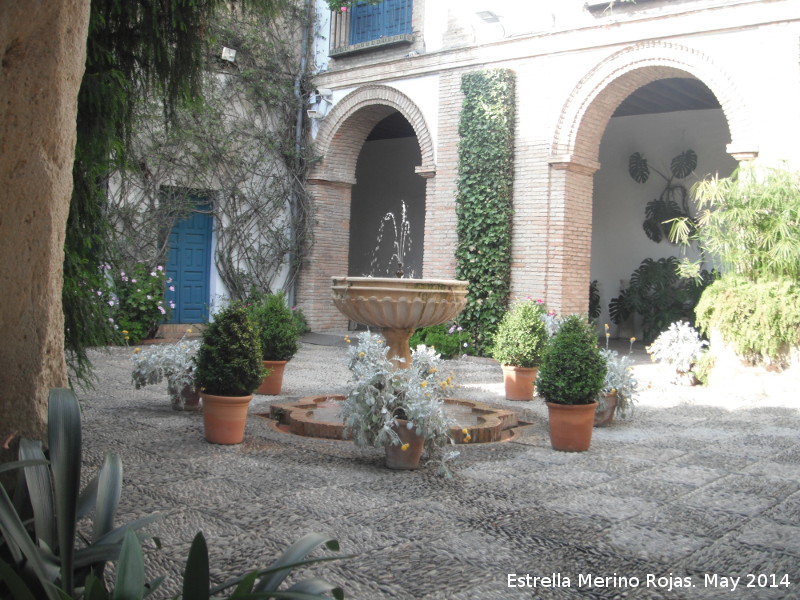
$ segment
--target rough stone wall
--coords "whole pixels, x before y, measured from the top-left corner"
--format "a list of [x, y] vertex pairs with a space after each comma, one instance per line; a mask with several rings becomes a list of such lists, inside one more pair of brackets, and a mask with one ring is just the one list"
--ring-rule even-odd
[[[0, 322], [3, 343], [0, 347], [0, 435], [3, 439], [14, 433], [31, 437], [41, 437], [45, 430], [48, 389], [67, 384], [63, 344], [63, 318], [61, 299], [64, 237], [72, 186], [72, 170], [76, 133], [77, 95], [84, 69], [90, 0], [30, 0], [25, 2], [0, 2], [0, 208], [0, 280], [2, 284], [2, 306]], [[8, 459], [8, 455], [0, 454], [0, 460]]]

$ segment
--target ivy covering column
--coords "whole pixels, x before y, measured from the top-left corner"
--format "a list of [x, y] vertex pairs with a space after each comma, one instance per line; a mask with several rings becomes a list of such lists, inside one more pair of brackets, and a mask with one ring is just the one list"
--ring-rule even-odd
[[462, 79], [463, 102], [459, 125], [458, 184], [456, 204], [458, 243], [456, 254], [457, 264], [456, 277], [470, 282], [467, 305], [460, 317], [461, 325], [473, 334], [476, 351], [485, 351], [506, 309], [510, 292], [514, 122], [515, 114], [515, 76], [511, 70], [497, 69], [465, 74]]

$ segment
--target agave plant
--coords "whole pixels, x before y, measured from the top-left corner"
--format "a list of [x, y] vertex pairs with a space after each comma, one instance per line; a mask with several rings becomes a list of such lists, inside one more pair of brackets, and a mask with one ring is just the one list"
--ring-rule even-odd
[[[50, 391], [48, 423], [49, 461], [38, 441], [20, 439], [20, 460], [0, 466], [0, 472], [22, 468], [21, 496], [12, 501], [4, 487], [0, 487], [0, 597], [22, 600], [139, 600], [147, 597], [159, 587], [165, 577], [146, 582], [141, 542], [134, 531], [156, 520], [157, 516], [146, 517], [118, 527], [113, 526], [122, 487], [122, 465], [118, 455], [108, 454], [97, 476], [79, 493], [81, 454], [80, 411], [74, 393], [68, 389], [55, 389]], [[297, 540], [268, 568], [239, 576], [221, 585], [211, 587], [207, 545], [202, 533], [197, 533], [192, 544], [184, 573], [182, 592], [176, 599], [201, 600], [216, 598], [289, 598], [302, 599], [345, 598], [342, 589], [318, 578], [302, 580], [283, 590], [278, 589], [295, 567], [344, 557], [340, 555], [308, 559], [308, 554], [319, 546], [338, 551], [338, 541], [313, 532]], [[119, 560], [113, 587], [108, 588], [103, 574], [106, 563]], [[76, 523], [94, 510], [91, 536], [81, 534]], [[227, 596], [218, 595], [232, 588], [233, 592]], [[81, 544], [76, 546], [76, 537], [81, 538]]]
[[[40, 442], [24, 438], [20, 440], [19, 462], [3, 466], [7, 468], [23, 468], [24, 485], [18, 486], [18, 496], [13, 503], [4, 488], [0, 486], [0, 530], [4, 543], [0, 548], [0, 566], [6, 586], [29, 590], [30, 596], [14, 592], [14, 597], [61, 599], [63, 593], [71, 596], [83, 588], [89, 575], [101, 580], [106, 563], [118, 559], [126, 531], [140, 528], [154, 521], [157, 517], [146, 517], [118, 527], [113, 527], [122, 487], [122, 465], [118, 456], [110, 453], [105, 458], [102, 468], [84, 489], [80, 491], [81, 445], [80, 409], [76, 397], [70, 389], [52, 389], [49, 396], [48, 421], [48, 458]], [[88, 515], [94, 510], [91, 535], [78, 531], [77, 522]], [[32, 515], [32, 532], [26, 523], [28, 515]]]

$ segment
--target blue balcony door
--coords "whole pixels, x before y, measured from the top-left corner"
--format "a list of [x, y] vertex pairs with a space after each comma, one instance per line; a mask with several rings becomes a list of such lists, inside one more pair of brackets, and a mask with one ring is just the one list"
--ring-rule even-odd
[[351, 45], [397, 35], [411, 33], [412, 0], [384, 0], [377, 4], [359, 3], [351, 8], [350, 35], [349, 44]]
[[167, 274], [173, 281], [169, 285], [174, 287], [174, 291], [167, 291], [166, 299], [175, 303], [169, 323], [200, 323], [207, 320], [210, 300], [210, 286], [212, 227], [212, 214], [200, 212], [192, 212], [189, 216], [176, 222], [169, 235], [169, 245], [167, 267]]

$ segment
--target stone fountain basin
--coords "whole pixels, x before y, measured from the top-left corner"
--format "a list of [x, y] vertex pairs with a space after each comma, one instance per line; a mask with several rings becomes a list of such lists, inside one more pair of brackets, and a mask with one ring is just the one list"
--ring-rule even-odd
[[[344, 426], [338, 415], [338, 407], [331, 406], [345, 399], [344, 395], [320, 395], [303, 398], [297, 402], [272, 404], [269, 417], [278, 421], [278, 425], [291, 433], [302, 436], [342, 440], [347, 438], [344, 434]], [[465, 434], [463, 429], [467, 429], [471, 439], [469, 443], [484, 443], [504, 441], [512, 437], [514, 428], [527, 423], [518, 421], [516, 413], [510, 410], [500, 409], [479, 402], [448, 398], [444, 400], [448, 408], [448, 413], [460, 423], [450, 429], [450, 435], [456, 443], [464, 443]]]
[[441, 324], [453, 319], [466, 305], [468, 282], [459, 280], [351, 277], [332, 277], [332, 300], [338, 310], [353, 321], [374, 327], [398, 329], [413, 329]]

